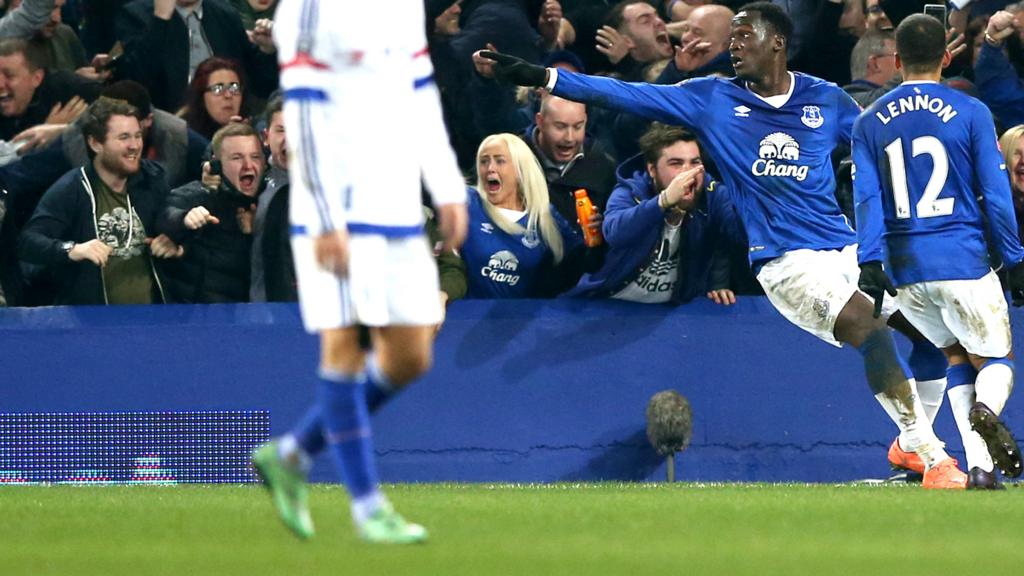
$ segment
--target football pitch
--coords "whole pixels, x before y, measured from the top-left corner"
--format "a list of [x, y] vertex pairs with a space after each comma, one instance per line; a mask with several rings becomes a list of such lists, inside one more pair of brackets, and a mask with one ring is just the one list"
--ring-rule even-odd
[[385, 488], [401, 513], [428, 526], [432, 536], [428, 544], [404, 547], [371, 546], [357, 540], [351, 528], [346, 495], [339, 486], [317, 485], [310, 498], [318, 537], [301, 543], [279, 525], [263, 490], [257, 486], [33, 486], [0, 488], [0, 575], [78, 575], [407, 575], [570, 574], [574, 575], [709, 574], [735, 575], [908, 574], [1004, 574], [1018, 571], [1024, 558], [1020, 520], [1024, 515], [1024, 490], [1013, 485], [1003, 492], [927, 492], [914, 485], [623, 484], [444, 484], [392, 485]]

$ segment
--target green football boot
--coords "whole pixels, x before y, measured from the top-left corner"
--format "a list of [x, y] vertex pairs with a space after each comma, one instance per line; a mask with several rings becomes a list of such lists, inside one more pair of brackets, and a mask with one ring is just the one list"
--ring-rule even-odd
[[429, 534], [423, 526], [407, 521], [388, 504], [384, 504], [379, 508], [364, 522], [358, 528], [359, 536], [364, 540], [372, 543], [395, 544], [412, 544], [424, 542]]
[[258, 448], [252, 455], [251, 459], [257, 473], [270, 493], [278, 515], [287, 528], [301, 539], [311, 538], [315, 533], [308, 506], [308, 486], [305, 480], [305, 476], [297, 467], [289, 465], [278, 454], [278, 441], [272, 441]]

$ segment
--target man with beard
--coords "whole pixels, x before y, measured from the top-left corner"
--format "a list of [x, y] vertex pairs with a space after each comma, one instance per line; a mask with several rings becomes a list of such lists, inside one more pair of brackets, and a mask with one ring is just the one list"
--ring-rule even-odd
[[923, 379], [943, 381], [937, 392], [939, 400], [944, 393], [943, 358], [897, 312], [888, 320], [915, 337], [928, 360], [919, 363], [912, 352], [909, 365], [899, 354], [885, 320], [879, 318], [881, 299], [875, 307], [860, 289], [872, 294], [876, 288], [858, 280], [856, 236], [841, 212], [834, 196], [835, 181], [829, 155], [838, 144], [849, 142], [860, 107], [837, 86], [808, 75], [788, 71], [786, 53], [794, 27], [786, 12], [767, 1], [744, 5], [732, 20], [729, 49], [736, 78], [701, 78], [670, 86], [631, 83], [542, 68], [506, 55], [484, 51], [481, 55], [496, 61], [495, 76], [523, 86], [544, 86], [557, 96], [626, 111], [654, 120], [691, 127], [716, 163], [740, 215], [748, 238], [750, 262], [770, 301], [786, 319], [832, 345], [852, 344], [863, 356], [869, 388], [899, 429], [908, 464], [921, 465], [924, 488], [965, 489], [968, 480], [934, 434], [911, 370]]
[[257, 196], [262, 189], [266, 162], [259, 136], [253, 127], [245, 123], [231, 123], [215, 132], [212, 142], [214, 171], [222, 176], [216, 189], [208, 190], [199, 180], [172, 190], [157, 229], [186, 247], [185, 257], [168, 270], [170, 299], [175, 302], [194, 303], [249, 302], [250, 268], [253, 224]]
[[700, 149], [693, 134], [681, 128], [654, 123], [640, 140], [641, 154], [622, 164], [618, 171], [619, 183], [612, 192], [604, 222], [604, 232], [609, 251], [602, 267], [596, 272], [585, 275], [569, 296], [611, 298], [644, 303], [684, 302], [702, 294], [717, 303], [727, 305], [735, 304], [735, 295], [729, 288], [729, 246], [745, 244], [741, 225], [726, 190], [705, 175]]
[[19, 257], [25, 262], [46, 266], [59, 280], [56, 304], [138, 304], [164, 301], [164, 285], [153, 258], [177, 258], [183, 250], [165, 235], [155, 235], [156, 221], [167, 192], [161, 168], [141, 159], [142, 133], [135, 108], [122, 101], [100, 98], [86, 110], [83, 125], [92, 162], [69, 172], [46, 192], [21, 235], [18, 248]]

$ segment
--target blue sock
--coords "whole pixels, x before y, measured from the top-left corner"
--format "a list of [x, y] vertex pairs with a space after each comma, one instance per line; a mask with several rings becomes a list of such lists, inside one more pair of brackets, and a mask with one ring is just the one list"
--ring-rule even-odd
[[367, 407], [370, 413], [374, 413], [391, 399], [396, 393], [394, 385], [382, 372], [376, 358], [375, 354], [371, 353], [367, 355], [366, 362], [367, 385], [366, 386], [366, 401]]
[[966, 362], [958, 365], [950, 365], [946, 371], [948, 384], [949, 388], [953, 388], [957, 386], [968, 384], [974, 384], [977, 374], [977, 372], [971, 364]]
[[335, 459], [336, 465], [351, 496], [355, 500], [374, 494], [377, 488], [377, 476], [374, 457], [369, 415], [366, 406], [365, 388], [366, 384], [365, 374], [347, 375], [334, 372], [321, 371], [319, 390], [319, 400], [322, 410], [325, 440]]
[[858, 348], [863, 357], [867, 379], [872, 391], [877, 395], [884, 392], [894, 386], [912, 378], [910, 370], [903, 358], [898, 354], [891, 332], [887, 328], [873, 330]]
[[[316, 403], [307, 411], [291, 431], [299, 446], [310, 456], [317, 456], [325, 447], [322, 412], [320, 404]], [[366, 402], [369, 413], [374, 413], [391, 399], [396, 393], [392, 384], [381, 371], [376, 361], [375, 355], [371, 354], [367, 358], [367, 382], [365, 386], [366, 396]]]
[[320, 453], [323, 449], [325, 445], [325, 441], [323, 431], [322, 409], [320, 403], [314, 403], [303, 416], [290, 432], [296, 439], [298, 445], [304, 450], [306, 454], [312, 457]]
[[946, 375], [947, 360], [943, 352], [927, 340], [913, 340], [910, 354], [907, 362], [916, 381], [920, 382], [940, 379]]

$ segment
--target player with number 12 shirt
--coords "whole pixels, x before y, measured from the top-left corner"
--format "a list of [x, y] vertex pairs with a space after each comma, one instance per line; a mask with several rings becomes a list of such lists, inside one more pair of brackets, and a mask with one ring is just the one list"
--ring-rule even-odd
[[897, 67], [902, 69], [905, 81], [873, 104], [855, 121], [853, 133], [854, 183], [862, 289], [880, 299], [884, 290], [895, 294], [900, 310], [928, 339], [945, 353], [949, 362], [948, 381], [952, 409], [963, 434], [971, 484], [993, 486], [993, 463], [1014, 478], [1023, 472], [1017, 444], [999, 417], [1014, 382], [1010, 327], [1005, 296], [989, 262], [989, 241], [1009, 269], [1016, 300], [1024, 273], [1024, 250], [1019, 239], [1008, 177], [989, 110], [980, 101], [939, 83], [941, 71], [952, 59], [945, 47], [943, 24], [928, 15], [912, 15], [897, 27]]

